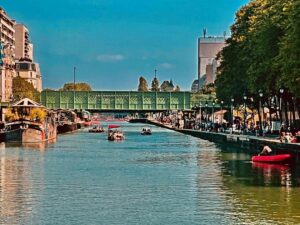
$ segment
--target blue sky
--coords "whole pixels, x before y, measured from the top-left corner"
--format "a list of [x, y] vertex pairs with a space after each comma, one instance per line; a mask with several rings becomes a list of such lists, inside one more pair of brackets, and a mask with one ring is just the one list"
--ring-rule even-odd
[[154, 69], [158, 68], [158, 77], [160, 81], [171, 79], [183, 89], [188, 90], [197, 73], [197, 38], [201, 35], [202, 29], [206, 27], [210, 36], [221, 35], [225, 29], [229, 34], [229, 26], [233, 23], [235, 11], [248, 2], [245, 0], [115, 0], [1, 0], [1, 5], [11, 17], [24, 24], [29, 28], [31, 40], [34, 45], [34, 51], [35, 60], [40, 63], [43, 79], [43, 88], [60, 88], [64, 83], [73, 81], [73, 65], [77, 67], [76, 82], [88, 82], [96, 90], [136, 90], [139, 76], [143, 75], [150, 83], [154, 75]]

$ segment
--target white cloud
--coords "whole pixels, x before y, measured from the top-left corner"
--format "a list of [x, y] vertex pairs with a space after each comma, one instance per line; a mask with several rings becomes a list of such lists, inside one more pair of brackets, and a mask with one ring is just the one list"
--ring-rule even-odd
[[122, 61], [124, 60], [124, 56], [120, 54], [101, 54], [103, 55], [98, 55], [96, 58], [97, 61], [102, 62], [111, 62]]
[[170, 69], [174, 67], [172, 64], [166, 62], [164, 63], [159, 64], [159, 67], [166, 69]]

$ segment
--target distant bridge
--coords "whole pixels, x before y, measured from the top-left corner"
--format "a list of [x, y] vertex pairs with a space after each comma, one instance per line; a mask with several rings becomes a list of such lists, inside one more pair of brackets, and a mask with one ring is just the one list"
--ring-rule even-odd
[[147, 92], [125, 91], [53, 91], [43, 91], [41, 94], [41, 103], [48, 108], [55, 109], [84, 109], [94, 111], [100, 111], [113, 112], [117, 111], [124, 112], [136, 112], [141, 111], [148, 112], [174, 110], [191, 110], [191, 92]]

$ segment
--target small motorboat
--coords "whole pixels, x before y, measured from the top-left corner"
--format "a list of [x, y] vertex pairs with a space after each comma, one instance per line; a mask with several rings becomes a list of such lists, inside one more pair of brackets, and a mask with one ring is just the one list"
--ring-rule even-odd
[[141, 135], [151, 135], [152, 133], [150, 128], [146, 127], [144, 127], [141, 132]]
[[104, 131], [103, 127], [99, 126], [94, 126], [94, 127], [88, 130], [88, 132], [93, 133], [100, 133], [104, 132]]
[[289, 154], [280, 154], [276, 155], [263, 155], [253, 156], [252, 159], [253, 162], [257, 162], [274, 163], [286, 163], [290, 161], [291, 157], [291, 155]]
[[120, 127], [117, 125], [109, 125], [108, 128], [108, 140], [111, 141], [120, 141], [125, 139], [125, 137], [122, 131], [118, 129], [116, 129]]

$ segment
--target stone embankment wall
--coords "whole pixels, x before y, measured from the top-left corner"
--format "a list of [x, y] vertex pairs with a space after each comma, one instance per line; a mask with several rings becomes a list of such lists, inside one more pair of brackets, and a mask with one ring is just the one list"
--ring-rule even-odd
[[221, 133], [201, 131], [196, 130], [184, 129], [175, 129], [170, 126], [162, 124], [158, 122], [145, 119], [134, 119], [129, 122], [136, 123], [146, 123], [161, 127], [179, 132], [185, 134], [200, 138], [206, 140], [222, 144], [231, 144], [244, 149], [248, 151], [252, 154], [256, 154], [261, 151], [264, 145], [267, 145], [271, 147], [275, 154], [286, 153], [293, 154], [295, 161], [300, 162], [300, 144], [282, 143], [276, 139], [244, 135], [232, 134]]

